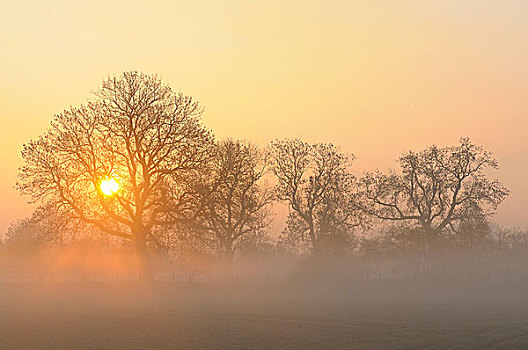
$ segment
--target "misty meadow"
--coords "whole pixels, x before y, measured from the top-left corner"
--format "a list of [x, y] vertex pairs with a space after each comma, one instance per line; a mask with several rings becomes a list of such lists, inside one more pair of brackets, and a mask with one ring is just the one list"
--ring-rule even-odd
[[528, 2], [513, 0], [298, 1], [294, 0], [101, 1], [28, 0], [0, 2], [0, 214], [0, 349], [528, 349], [528, 161], [527, 116]]
[[[155, 347], [211, 347], [217, 340], [202, 338], [192, 326], [185, 337], [171, 340], [170, 324], [190, 325], [173, 317], [189, 317], [189, 322], [208, 323], [217, 328], [224, 318], [243, 317], [232, 322], [246, 328], [247, 312], [281, 317], [282, 305], [321, 333], [309, 342], [299, 341], [300, 334], [286, 332], [280, 340], [271, 336], [282, 321], [276, 320], [263, 328], [268, 333], [256, 347], [431, 346], [435, 338], [400, 344], [390, 337], [371, 342], [363, 338], [367, 328], [352, 336], [348, 323], [332, 328], [326, 323], [347, 320], [349, 312], [360, 312], [380, 323], [387, 315], [375, 309], [387, 301], [387, 287], [397, 310], [400, 303], [411, 303], [411, 328], [424, 307], [431, 308], [443, 298], [449, 299], [448, 308], [464, 300], [468, 302], [490, 297], [479, 289], [485, 288], [502, 295], [518, 284], [523, 291], [528, 287], [527, 252], [528, 232], [494, 225], [493, 216], [510, 192], [495, 176], [499, 165], [490, 151], [464, 137], [456, 145], [405, 151], [398, 159], [395, 170], [353, 173], [354, 156], [329, 143], [308, 143], [298, 139], [276, 140], [264, 147], [246, 140], [218, 139], [201, 122], [203, 107], [192, 97], [175, 92], [157, 76], [131, 71], [107, 78], [88, 103], [55, 115], [48, 130], [24, 145], [17, 189], [38, 206], [30, 217], [12, 222], [1, 244], [0, 275], [6, 287], [7, 310], [22, 302], [24, 313], [35, 312], [28, 304], [37, 303], [37, 310], [62, 325], [69, 317], [86, 316], [87, 309], [100, 315], [111, 310], [122, 317], [141, 310], [162, 324], [164, 334]], [[219, 347], [249, 347], [252, 336], [243, 336], [223, 334]], [[110, 338], [106, 346], [151, 346], [140, 330], [135, 341]], [[269, 229], [281, 208], [287, 212], [281, 233], [273, 238]], [[451, 339], [440, 347], [471, 344], [467, 339]], [[66, 338], [59, 336], [59, 346], [77, 347]], [[424, 313], [434, 322], [446, 321], [428, 310]], [[205, 317], [204, 310], [214, 310], [224, 316]], [[79, 347], [97, 347], [97, 342], [81, 341]], [[61, 303], [67, 309], [66, 314], [51, 311]], [[339, 339], [325, 339], [327, 331], [334, 332]], [[482, 340], [483, 345], [496, 344], [492, 338]]]

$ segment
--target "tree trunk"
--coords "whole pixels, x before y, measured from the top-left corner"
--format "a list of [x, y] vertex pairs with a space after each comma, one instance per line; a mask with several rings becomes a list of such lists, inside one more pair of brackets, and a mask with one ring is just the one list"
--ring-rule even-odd
[[431, 254], [434, 250], [435, 246], [439, 233], [433, 229], [429, 228], [425, 230], [425, 242], [423, 252], [423, 269], [422, 273], [428, 277], [432, 277], [429, 275], [434, 272], [432, 264], [433, 262]]
[[313, 226], [314, 225], [309, 223], [309, 235], [312, 245], [312, 250], [314, 255], [318, 256], [322, 254], [323, 253], [322, 251], [320, 242], [319, 237], [317, 237]]
[[133, 230], [135, 249], [138, 261], [139, 269], [139, 279], [143, 281], [153, 281], [153, 273], [150, 258], [148, 254], [146, 243], [146, 236], [144, 230], [139, 228]]
[[233, 269], [234, 252], [233, 247], [233, 243], [232, 239], [227, 238], [224, 243], [223, 260], [223, 264], [224, 264], [223, 268], [225, 272], [225, 278], [230, 281], [231, 280], [235, 277]]
[[231, 264], [233, 261], [234, 256], [233, 245], [232, 241], [228, 240], [225, 245], [224, 252], [224, 258], [226, 262], [226, 263]]

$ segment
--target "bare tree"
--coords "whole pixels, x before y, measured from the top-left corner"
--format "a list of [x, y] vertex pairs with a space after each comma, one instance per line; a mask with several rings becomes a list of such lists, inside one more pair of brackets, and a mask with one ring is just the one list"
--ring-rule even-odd
[[361, 203], [364, 211], [375, 218], [392, 222], [399, 221], [421, 229], [428, 243], [445, 231], [458, 232], [461, 226], [470, 221], [485, 221], [505, 198], [509, 191], [497, 180], [491, 180], [485, 174], [488, 168], [497, 169], [498, 165], [491, 153], [474, 144], [467, 138], [462, 138], [458, 146], [439, 147], [433, 146], [418, 152], [409, 151], [399, 158], [401, 173], [392, 172], [385, 174], [380, 172], [366, 173], [360, 182], [363, 196]]
[[360, 224], [360, 213], [357, 209], [354, 199], [355, 189], [355, 178], [349, 173], [348, 168], [353, 156], [347, 156], [330, 144], [317, 144], [311, 145], [298, 139], [292, 140], [276, 141], [271, 144], [271, 153], [273, 161], [273, 171], [277, 178], [278, 182], [276, 190], [279, 198], [289, 204], [289, 213], [285, 235], [295, 236], [295, 240], [303, 239], [307, 236], [313, 250], [318, 253], [325, 244], [340, 237], [347, 237], [353, 228]]
[[199, 218], [198, 224], [208, 240], [218, 247], [222, 254], [228, 261], [232, 260], [234, 254], [240, 243], [251, 235], [264, 234], [264, 229], [270, 224], [270, 205], [274, 199], [274, 194], [272, 189], [263, 178], [267, 172], [268, 164], [265, 154], [256, 145], [234, 140], [225, 140], [217, 143], [213, 158], [210, 163], [209, 171], [202, 176], [202, 183], [198, 192], [201, 198], [199, 202], [205, 202], [203, 214]]
[[86, 224], [71, 216], [70, 211], [64, 210], [65, 208], [48, 203], [45, 205], [38, 206], [28, 220], [29, 220], [40, 227], [47, 241], [58, 248], [73, 241], [81, 238], [86, 232]]
[[135, 72], [126, 72], [121, 75], [105, 79], [94, 100], [78, 108], [72, 108], [54, 117], [50, 129], [40, 137], [24, 145], [22, 153], [25, 163], [20, 172], [18, 186], [22, 193], [31, 196], [33, 200], [61, 207], [86, 223], [93, 224], [106, 233], [133, 241], [141, 266], [142, 277], [148, 279], [152, 276], [147, 257], [147, 242], [154, 227], [179, 220], [185, 220], [195, 214], [195, 208], [189, 204], [191, 196], [185, 180], [191, 178], [208, 159], [213, 137], [198, 121], [202, 113], [202, 107], [190, 97], [174, 93], [159, 77]]
[[20, 246], [26, 248], [35, 247], [39, 247], [47, 243], [50, 239], [41, 225], [30, 217], [18, 220], [10, 224], [4, 238], [4, 242], [6, 246]]

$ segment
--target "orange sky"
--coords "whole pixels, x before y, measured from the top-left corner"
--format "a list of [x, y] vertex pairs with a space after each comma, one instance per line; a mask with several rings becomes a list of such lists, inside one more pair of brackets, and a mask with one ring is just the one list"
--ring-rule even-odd
[[227, 136], [255, 140], [263, 144], [275, 138], [300, 137], [308, 141], [332, 142], [359, 157], [354, 170], [391, 167], [404, 149], [456, 143], [460, 136], [468, 136], [494, 152], [502, 167], [496, 174], [513, 191], [495, 218], [500, 224], [524, 227], [528, 225], [528, 137], [527, 99], [528, 93], [528, 1], [417, 0], [413, 1], [293, 1], [281, 0], [253, 1], [35, 1], [0, 2], [0, 101], [1, 111], [0, 146], [3, 160], [0, 164], [0, 232], [4, 232], [11, 220], [30, 214], [30, 209], [14, 189], [21, 145], [46, 129], [53, 114], [69, 106], [83, 103], [106, 75], [131, 69], [160, 74], [175, 89], [191, 94], [207, 107], [203, 122], [221, 138]]

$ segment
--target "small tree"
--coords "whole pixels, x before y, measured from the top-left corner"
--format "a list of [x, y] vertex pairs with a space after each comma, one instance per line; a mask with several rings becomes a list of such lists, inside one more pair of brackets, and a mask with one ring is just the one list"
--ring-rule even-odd
[[109, 234], [133, 241], [141, 266], [142, 278], [151, 278], [146, 249], [151, 230], [157, 226], [180, 220], [185, 220], [196, 214], [196, 207], [189, 204], [190, 195], [186, 188], [186, 179], [191, 178], [208, 159], [212, 142], [212, 135], [198, 123], [202, 112], [201, 106], [190, 97], [174, 93], [159, 77], [135, 72], [126, 72], [121, 75], [104, 80], [93, 101], [78, 108], [72, 108], [54, 117], [50, 129], [40, 137], [24, 145], [22, 153], [25, 163], [20, 172], [18, 186], [22, 193], [31, 196], [33, 200], [61, 207], [88, 224], [96, 225], [99, 229]]
[[27, 249], [39, 248], [47, 243], [51, 240], [47, 233], [39, 223], [34, 221], [32, 218], [24, 218], [10, 224], [5, 235], [4, 244], [8, 247], [15, 247]]
[[[276, 189], [279, 198], [289, 204], [289, 213], [285, 235], [293, 236], [295, 241], [307, 237], [314, 252], [320, 253], [334, 243], [341, 246], [347, 243], [351, 230], [360, 224], [360, 213], [355, 204], [355, 179], [348, 171], [348, 167], [354, 156], [346, 156], [331, 144], [317, 144], [311, 145], [300, 140], [292, 140], [276, 141], [271, 144], [271, 154], [273, 162], [273, 171], [277, 178], [278, 182]], [[283, 241], [291, 241], [291, 239], [283, 239]]]

